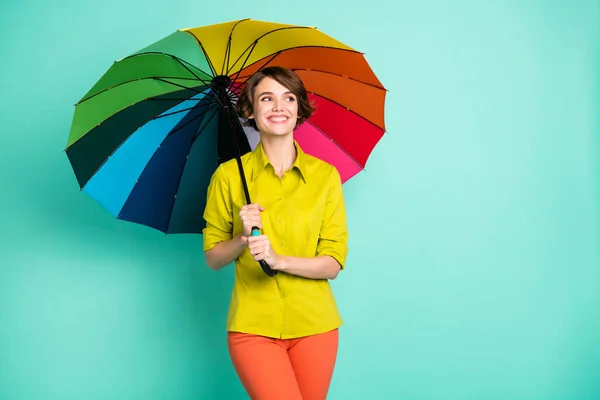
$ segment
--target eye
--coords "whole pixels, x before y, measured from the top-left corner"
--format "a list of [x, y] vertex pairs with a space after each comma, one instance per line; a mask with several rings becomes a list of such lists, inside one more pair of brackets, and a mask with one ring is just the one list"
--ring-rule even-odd
[[272, 99], [270, 98], [272, 97], [266, 96], [263, 97], [259, 100], [264, 101], [269, 101]]
[[295, 101], [295, 97], [293, 96], [288, 96], [287, 98], [286, 96], [286, 101], [290, 101], [291, 102]]

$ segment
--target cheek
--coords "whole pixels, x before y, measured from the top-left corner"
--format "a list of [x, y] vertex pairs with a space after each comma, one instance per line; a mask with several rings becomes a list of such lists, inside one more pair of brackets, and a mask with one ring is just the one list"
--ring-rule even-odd
[[255, 116], [261, 115], [259, 116], [265, 117], [270, 111], [271, 113], [271, 107], [267, 104], [262, 104], [256, 107]]
[[295, 103], [288, 106], [288, 110], [292, 115], [294, 117], [298, 117], [298, 107], [297, 103]]

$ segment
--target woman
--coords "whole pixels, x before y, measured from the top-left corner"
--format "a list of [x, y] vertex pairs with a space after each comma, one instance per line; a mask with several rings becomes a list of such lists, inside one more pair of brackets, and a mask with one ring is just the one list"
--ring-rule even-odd
[[[246, 205], [236, 159], [221, 164], [214, 173], [209, 186], [205, 213], [204, 248], [207, 265], [215, 271], [235, 261], [236, 275], [227, 322], [228, 346], [234, 367], [251, 399], [264, 400], [319, 400], [326, 399], [337, 355], [339, 327], [342, 323], [329, 283], [343, 269], [347, 252], [346, 216], [340, 176], [335, 167], [303, 152], [293, 137], [294, 128], [310, 117], [313, 110], [302, 82], [295, 73], [281, 67], [268, 67], [254, 74], [249, 80], [237, 103], [238, 111], [260, 133], [260, 141], [253, 151], [241, 157], [253, 204]], [[258, 260], [265, 260], [277, 274], [272, 277], [264, 273]], [[251, 236], [253, 225], [261, 229], [261, 236]]]

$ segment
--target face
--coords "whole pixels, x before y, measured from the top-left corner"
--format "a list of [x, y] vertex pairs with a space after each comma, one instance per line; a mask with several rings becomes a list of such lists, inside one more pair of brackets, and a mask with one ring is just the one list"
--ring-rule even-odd
[[264, 77], [255, 88], [253, 98], [254, 107], [253, 114], [249, 117], [254, 119], [258, 128], [262, 135], [277, 136], [284, 136], [292, 133], [297, 121], [298, 105], [296, 96], [290, 91], [275, 80], [269, 77]]

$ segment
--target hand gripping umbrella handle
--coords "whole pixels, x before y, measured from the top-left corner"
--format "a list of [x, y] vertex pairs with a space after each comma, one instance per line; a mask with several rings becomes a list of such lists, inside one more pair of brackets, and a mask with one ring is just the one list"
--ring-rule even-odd
[[[230, 131], [233, 137], [237, 151], [236, 158], [247, 204], [251, 204], [249, 192], [241, 159], [241, 154], [239, 145], [238, 136], [243, 137], [245, 136], [243, 128], [240, 121], [237, 117], [230, 99], [226, 93], [225, 88], [216, 86], [216, 90], [219, 95], [217, 99], [224, 108], [228, 116]], [[277, 274], [277, 270], [273, 270], [264, 260], [260, 260], [259, 263], [262, 269], [267, 275], [272, 277]], [[252, 227], [251, 233], [253, 237], [260, 235], [260, 229], [257, 227]], [[222, 85], [225, 81], [221, 81]]]
[[[277, 270], [273, 270], [268, 264], [265, 260], [259, 260], [259, 263], [262, 269], [267, 275], [272, 277], [276, 275], [277, 274]], [[252, 231], [251, 232], [252, 236], [258, 236], [260, 235], [260, 231], [258, 227], [252, 227]]]

